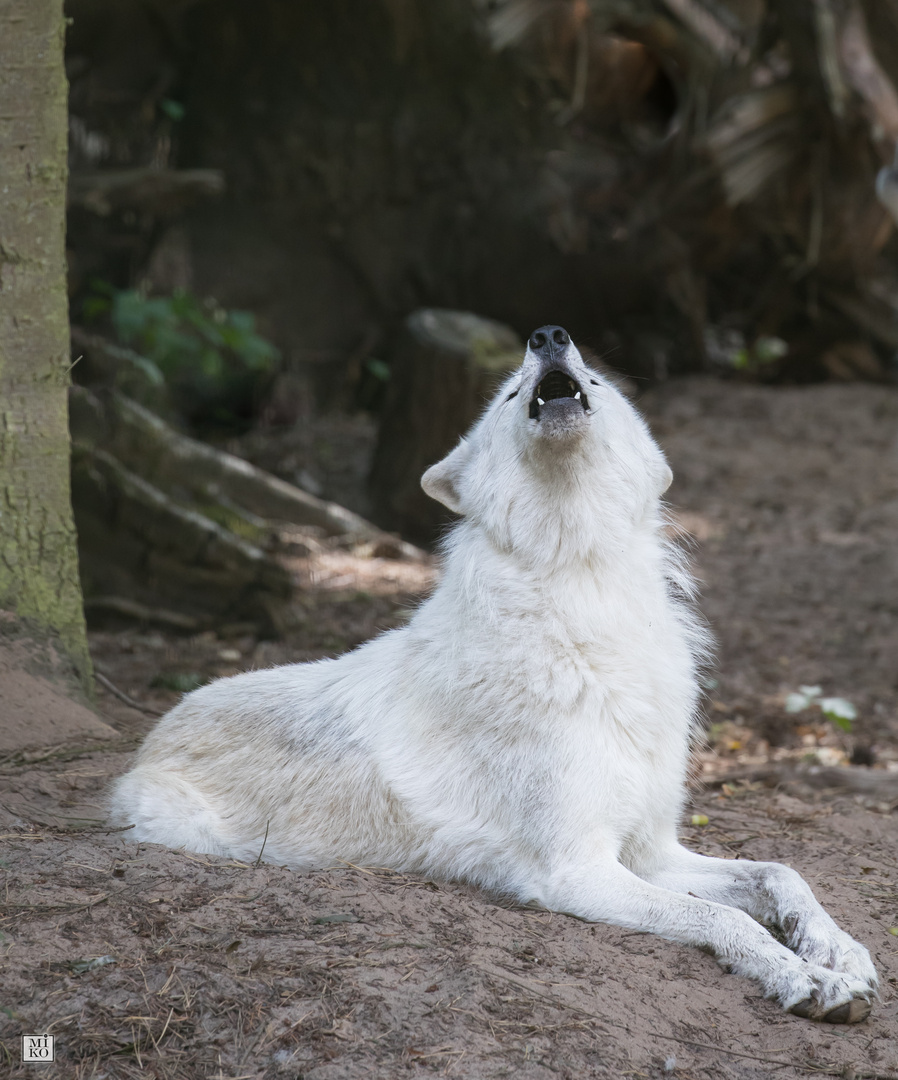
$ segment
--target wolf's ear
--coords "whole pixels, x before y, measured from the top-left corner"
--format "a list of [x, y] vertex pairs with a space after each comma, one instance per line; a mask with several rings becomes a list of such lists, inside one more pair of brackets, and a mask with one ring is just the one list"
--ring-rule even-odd
[[463, 438], [449, 455], [426, 471], [421, 479], [421, 485], [426, 494], [456, 513], [462, 514], [459, 491], [461, 475], [470, 455], [470, 446]]

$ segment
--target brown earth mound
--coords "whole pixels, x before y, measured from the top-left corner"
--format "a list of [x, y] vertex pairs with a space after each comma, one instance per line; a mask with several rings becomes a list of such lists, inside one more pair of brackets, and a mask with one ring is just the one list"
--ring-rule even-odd
[[60, 655], [51, 644], [40, 644], [31, 638], [8, 612], [0, 612], [0, 756], [73, 741], [82, 744], [86, 741], [115, 739], [118, 733], [84, 704], [77, 702], [78, 690]]

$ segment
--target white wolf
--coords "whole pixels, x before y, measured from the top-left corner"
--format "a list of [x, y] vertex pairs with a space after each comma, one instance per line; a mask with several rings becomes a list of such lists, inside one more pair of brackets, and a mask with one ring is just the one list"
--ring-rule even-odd
[[[550, 909], [708, 948], [733, 971], [756, 979], [784, 1008], [813, 1019], [852, 1023], [868, 1016], [878, 980], [867, 950], [838, 928], [797, 873], [782, 865], [702, 857], [683, 848], [677, 839], [697, 696], [696, 666], [705, 638], [682, 596], [690, 581], [664, 539], [661, 497], [673, 475], [640, 417], [615, 387], [586, 365], [562, 327], [543, 327], [531, 336], [523, 365], [505, 384], [467, 437], [423, 478], [424, 490], [462, 516], [446, 542], [443, 581], [406, 627], [385, 634], [339, 659], [262, 670], [217, 681], [186, 696], [148, 736], [132, 771], [117, 781], [113, 798], [114, 819], [135, 826], [135, 839], [248, 860], [265, 859], [297, 868], [325, 867], [337, 860], [471, 882]], [[780, 943], [761, 923], [780, 926], [790, 947]]]

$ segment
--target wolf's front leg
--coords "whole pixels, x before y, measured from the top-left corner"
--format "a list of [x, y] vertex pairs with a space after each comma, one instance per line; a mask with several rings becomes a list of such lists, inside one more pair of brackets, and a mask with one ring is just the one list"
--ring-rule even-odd
[[[640, 876], [658, 886], [735, 907], [764, 923], [781, 927], [792, 950], [809, 963], [830, 969], [866, 983], [871, 996], [875, 996], [878, 978], [867, 949], [840, 929], [815, 898], [809, 886], [797, 872], [781, 864], [722, 859], [698, 855], [677, 844], [659, 854], [654, 870]], [[810, 1006], [801, 1001], [793, 1010], [803, 1014]]]
[[575, 866], [556, 872], [543, 889], [536, 890], [538, 900], [550, 908], [591, 920], [657, 934], [673, 941], [708, 949], [733, 972], [758, 980], [766, 996], [774, 998], [783, 1006], [809, 1018], [837, 1023], [855, 1022], [868, 1016], [875, 990], [868, 977], [833, 970], [813, 960], [801, 958], [772, 937], [750, 914], [732, 905], [649, 883], [610, 858], [587, 866]]

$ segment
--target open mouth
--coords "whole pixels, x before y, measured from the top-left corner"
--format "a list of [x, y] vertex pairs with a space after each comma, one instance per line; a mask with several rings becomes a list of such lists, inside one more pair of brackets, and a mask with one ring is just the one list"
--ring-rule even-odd
[[542, 407], [552, 401], [562, 399], [569, 399], [577, 401], [585, 411], [589, 408], [587, 397], [576, 380], [568, 374], [557, 369], [547, 373], [537, 385], [529, 407], [529, 415], [531, 419], [539, 420]]

